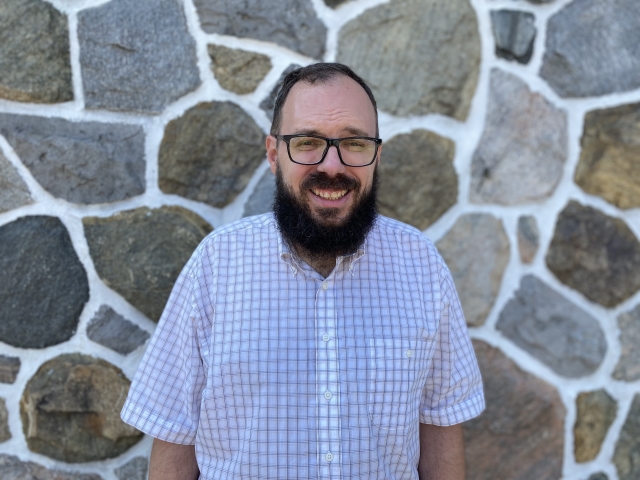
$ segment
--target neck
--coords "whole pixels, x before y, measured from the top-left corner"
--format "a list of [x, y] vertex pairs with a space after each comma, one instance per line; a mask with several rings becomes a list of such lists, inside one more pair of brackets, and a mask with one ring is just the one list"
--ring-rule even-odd
[[325, 278], [329, 276], [335, 267], [337, 257], [332, 255], [320, 255], [309, 252], [300, 246], [298, 245], [294, 245], [294, 249], [297, 255], [317, 272]]

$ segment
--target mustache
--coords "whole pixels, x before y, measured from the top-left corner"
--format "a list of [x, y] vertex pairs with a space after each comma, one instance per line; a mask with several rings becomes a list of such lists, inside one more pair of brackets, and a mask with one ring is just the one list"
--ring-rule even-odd
[[310, 174], [302, 181], [300, 186], [302, 190], [308, 190], [312, 188], [341, 190], [343, 189], [352, 190], [360, 189], [361, 183], [358, 179], [341, 174], [336, 175], [335, 177], [331, 177], [323, 172], [315, 172]]

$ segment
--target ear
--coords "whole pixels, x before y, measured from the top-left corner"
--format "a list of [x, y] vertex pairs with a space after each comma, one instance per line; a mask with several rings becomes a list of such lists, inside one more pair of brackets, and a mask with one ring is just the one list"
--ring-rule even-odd
[[277, 140], [274, 136], [268, 135], [265, 140], [267, 156], [267, 159], [270, 165], [271, 170], [274, 175], [276, 172], [278, 159]]

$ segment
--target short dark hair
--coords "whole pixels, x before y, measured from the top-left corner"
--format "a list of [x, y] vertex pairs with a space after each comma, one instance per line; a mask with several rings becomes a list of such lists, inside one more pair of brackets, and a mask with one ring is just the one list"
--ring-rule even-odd
[[337, 63], [316, 63], [292, 71], [284, 78], [282, 86], [276, 97], [270, 134], [275, 136], [279, 134], [282, 121], [282, 109], [288, 95], [293, 86], [299, 82], [304, 82], [312, 84], [321, 83], [325, 83], [334, 78], [341, 76], [345, 76], [350, 78], [357, 82], [366, 92], [374, 108], [376, 124], [376, 138], [379, 134], [377, 105], [372, 91], [362, 78], [355, 73], [351, 68], [343, 64]]

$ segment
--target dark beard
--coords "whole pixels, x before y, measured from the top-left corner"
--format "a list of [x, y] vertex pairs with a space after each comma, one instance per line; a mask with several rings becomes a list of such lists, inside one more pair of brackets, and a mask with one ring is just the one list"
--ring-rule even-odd
[[[362, 193], [353, 205], [352, 210], [341, 225], [332, 225], [327, 222], [319, 223], [312, 215], [308, 205], [301, 202], [284, 182], [281, 171], [278, 166], [276, 173], [276, 191], [274, 203], [274, 211], [279, 229], [286, 241], [295, 248], [300, 248], [311, 258], [328, 258], [353, 253], [363, 244], [367, 235], [374, 226], [377, 215], [375, 206], [378, 179], [377, 174], [377, 166], [374, 171], [372, 185], [368, 191]], [[342, 175], [333, 178], [321, 172], [309, 175], [301, 184], [302, 192], [314, 187], [356, 190], [360, 185], [358, 180]], [[318, 214], [323, 219], [329, 220], [337, 213], [337, 209], [325, 209]]]

